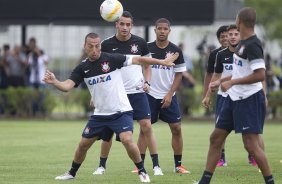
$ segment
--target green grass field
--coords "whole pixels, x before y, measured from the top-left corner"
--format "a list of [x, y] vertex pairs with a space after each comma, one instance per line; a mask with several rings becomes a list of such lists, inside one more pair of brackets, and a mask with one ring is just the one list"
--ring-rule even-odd
[[[109, 184], [123, 184], [138, 183], [139, 179], [137, 175], [129, 172], [135, 167], [129, 159], [122, 145], [118, 142], [114, 142], [107, 164], [107, 171], [106, 175], [100, 176], [92, 176], [94, 169], [98, 166], [100, 146], [100, 142], [96, 142], [89, 151], [85, 161], [79, 171], [75, 180], [69, 181], [55, 181], [54, 177], [68, 171], [77, 145], [80, 140], [80, 136], [85, 124], [83, 121], [50, 121], [46, 120], [30, 121], [11, 121], [0, 120], [0, 184], [54, 184], [61, 183], [84, 184], [90, 183]], [[145, 166], [151, 177], [151, 183], [169, 184], [182, 183], [191, 184], [193, 180], [197, 180], [201, 177], [205, 164], [208, 147], [208, 142], [209, 136], [213, 128], [213, 122], [183, 122], [183, 128], [184, 142], [183, 165], [189, 169], [193, 174], [187, 175], [173, 174], [173, 167], [174, 163], [172, 150], [170, 144], [171, 135], [168, 126], [164, 123], [160, 122], [153, 126], [155, 134], [157, 138], [160, 164], [165, 175], [163, 176], [152, 176], [152, 164], [148, 152], [145, 162]], [[249, 166], [247, 158], [247, 154], [243, 147], [240, 133], [236, 135], [232, 132], [226, 143], [226, 155], [228, 163], [228, 167], [222, 168], [217, 168], [213, 178], [212, 183], [217, 184], [253, 184], [264, 183], [263, 177], [256, 167]], [[264, 137], [266, 148], [266, 152], [277, 184], [282, 183], [282, 165], [279, 160], [282, 160], [282, 148], [281, 144], [282, 136], [282, 124], [274, 123], [266, 123], [265, 128]], [[135, 123], [135, 132], [134, 136], [136, 142], [139, 125]]]

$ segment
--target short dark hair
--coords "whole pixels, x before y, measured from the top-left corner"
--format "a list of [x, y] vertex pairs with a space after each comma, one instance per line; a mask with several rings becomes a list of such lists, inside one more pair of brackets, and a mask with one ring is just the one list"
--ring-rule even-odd
[[254, 8], [248, 7], [244, 7], [246, 8], [242, 8], [239, 12], [238, 15], [238, 19], [242, 21], [242, 22], [245, 26], [250, 28], [254, 28], [256, 21], [256, 12]]
[[36, 42], [36, 41], [35, 37], [32, 37], [28, 40], [31, 42], [37, 43]]
[[168, 19], [164, 18], [159, 18], [161, 19], [158, 19], [155, 23], [156, 28], [158, 24], [161, 23], [167, 23], [169, 27], [171, 26], [170, 21]]
[[3, 46], [3, 50], [10, 50], [10, 45], [8, 44], [4, 44]]
[[227, 27], [227, 31], [234, 29], [238, 29], [237, 28], [236, 24], [232, 24]]
[[128, 11], [123, 11], [122, 17], [130, 18], [132, 21], [133, 24], [133, 18], [132, 14]]
[[94, 39], [99, 37], [100, 36], [96, 33], [90, 32], [92, 33], [88, 33], [85, 37], [85, 44], [88, 37], [90, 38], [93, 38]]
[[219, 39], [220, 38], [220, 34], [224, 33], [222, 32], [227, 32], [227, 27], [229, 26], [226, 25], [222, 25], [224, 26], [220, 26], [217, 31], [216, 34], [217, 38]]

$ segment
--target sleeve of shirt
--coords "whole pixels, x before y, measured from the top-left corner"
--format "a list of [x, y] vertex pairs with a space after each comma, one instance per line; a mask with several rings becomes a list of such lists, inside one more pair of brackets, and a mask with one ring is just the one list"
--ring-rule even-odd
[[212, 51], [209, 56], [207, 65], [207, 69], [206, 72], [209, 73], [214, 73], [215, 58], [215, 51]]
[[247, 57], [250, 62], [250, 66], [252, 70], [254, 70], [262, 68], [266, 69], [265, 68], [265, 63], [264, 59], [263, 52], [262, 48], [257, 44], [254, 44], [250, 45], [250, 46], [246, 48]]
[[175, 73], [176, 72], [182, 72], [187, 71], [186, 65], [184, 60], [183, 53], [180, 49], [176, 52], [179, 52], [179, 56], [175, 62], [174, 61], [175, 66], [173, 68]]
[[125, 55], [126, 58], [123, 64], [123, 66], [129, 66], [133, 64], [132, 61], [133, 57], [141, 57], [139, 56], [129, 55]]
[[84, 76], [84, 72], [83, 74], [81, 65], [78, 65], [72, 72], [69, 78], [71, 80], [75, 83], [75, 87], [78, 87], [81, 82], [83, 82]]
[[217, 53], [215, 61], [215, 65], [214, 69], [215, 73], [222, 73], [223, 71], [223, 65], [221, 61], [222, 61], [222, 59], [221, 54]]
[[108, 52], [108, 48], [106, 42], [106, 40], [103, 40], [101, 44], [101, 51], [104, 52]]
[[143, 47], [142, 51], [142, 55], [141, 56], [151, 57], [151, 55], [149, 51], [148, 46], [145, 40], [144, 41], [143, 43], [142, 41], [142, 49]]

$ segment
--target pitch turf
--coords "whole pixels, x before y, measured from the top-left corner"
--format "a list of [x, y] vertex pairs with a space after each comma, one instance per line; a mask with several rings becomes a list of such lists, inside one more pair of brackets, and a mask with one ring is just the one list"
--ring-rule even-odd
[[[132, 163], [129, 159], [122, 145], [118, 142], [114, 142], [107, 165], [108, 166], [106, 175], [100, 176], [93, 176], [92, 173], [98, 164], [100, 147], [100, 142], [96, 142], [88, 152], [86, 159], [78, 173], [76, 179], [72, 181], [55, 181], [54, 177], [64, 173], [69, 169], [76, 147], [85, 124], [83, 121], [50, 121], [46, 120], [34, 121], [10, 121], [0, 120], [0, 184], [52, 184], [63, 183], [84, 184], [88, 183], [111, 184], [123, 184], [138, 183], [139, 179], [137, 175], [130, 172], [134, 167]], [[160, 164], [165, 176], [152, 176], [152, 164], [148, 151], [146, 157], [145, 164], [146, 168], [150, 175], [152, 183], [168, 184], [183, 183], [191, 184], [193, 180], [198, 180], [202, 173], [205, 163], [208, 147], [208, 142], [209, 136], [213, 128], [213, 122], [184, 122], [182, 127], [183, 131], [184, 142], [183, 165], [189, 169], [193, 174], [187, 175], [173, 174], [173, 155], [170, 142], [171, 135], [168, 126], [164, 123], [160, 122], [153, 126], [155, 134], [157, 138]], [[226, 143], [226, 155], [229, 167], [217, 168], [213, 178], [212, 183], [217, 184], [251, 184], [264, 183], [263, 179], [257, 168], [250, 166], [247, 160], [247, 154], [242, 146], [241, 136], [231, 133]], [[282, 148], [281, 144], [282, 136], [282, 124], [277, 122], [275, 123], [266, 123], [264, 137], [267, 155], [272, 168], [276, 183], [282, 183], [282, 165], [279, 160], [282, 160]], [[136, 141], [139, 129], [139, 125], [135, 123], [135, 131], [134, 136]]]

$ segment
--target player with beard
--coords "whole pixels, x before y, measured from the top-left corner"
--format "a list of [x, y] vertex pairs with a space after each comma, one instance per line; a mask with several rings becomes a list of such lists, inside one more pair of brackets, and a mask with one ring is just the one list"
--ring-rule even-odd
[[126, 55], [101, 52], [101, 43], [99, 35], [95, 33], [88, 33], [85, 38], [84, 48], [87, 58], [78, 64], [72, 72], [68, 80], [62, 81], [57, 80], [53, 72], [46, 71], [43, 81], [52, 85], [63, 92], [67, 92], [76, 87], [84, 81], [88, 88], [94, 103], [95, 109], [83, 131], [81, 140], [76, 150], [70, 170], [64, 174], [56, 177], [55, 180], [67, 180], [74, 179], [78, 170], [85, 159], [88, 150], [96, 140], [102, 139], [109, 141], [112, 137], [115, 132], [126, 150], [128, 155], [135, 164], [138, 169], [139, 178], [141, 182], [150, 182], [150, 179], [144, 167], [137, 144], [133, 140], [132, 134], [133, 132], [133, 117], [132, 108], [127, 97], [123, 83], [120, 68], [134, 64], [163, 64], [167, 66], [174, 66], [173, 62], [177, 59], [179, 54], [177, 53], [166, 59], [160, 60], [149, 57], [130, 56]]
[[[232, 75], [233, 65], [233, 56], [235, 49], [235, 48], [238, 44], [240, 40], [240, 34], [238, 30], [236, 25], [231, 25], [227, 27], [228, 47], [221, 50], [217, 53], [215, 61], [215, 71], [212, 76], [211, 81], [212, 82], [213, 82], [221, 78], [227, 77]], [[216, 119], [217, 117], [225, 99], [227, 97], [227, 93], [222, 91], [220, 88], [217, 93], [216, 101], [215, 114]], [[209, 88], [206, 94], [206, 95], [202, 101], [202, 105], [206, 108], [209, 108], [210, 104], [210, 98], [212, 94], [212, 92], [210, 88]], [[227, 163], [225, 157], [225, 149], [223, 144], [221, 155], [221, 157], [217, 164], [217, 166], [221, 167], [222, 166], [227, 166]]]

